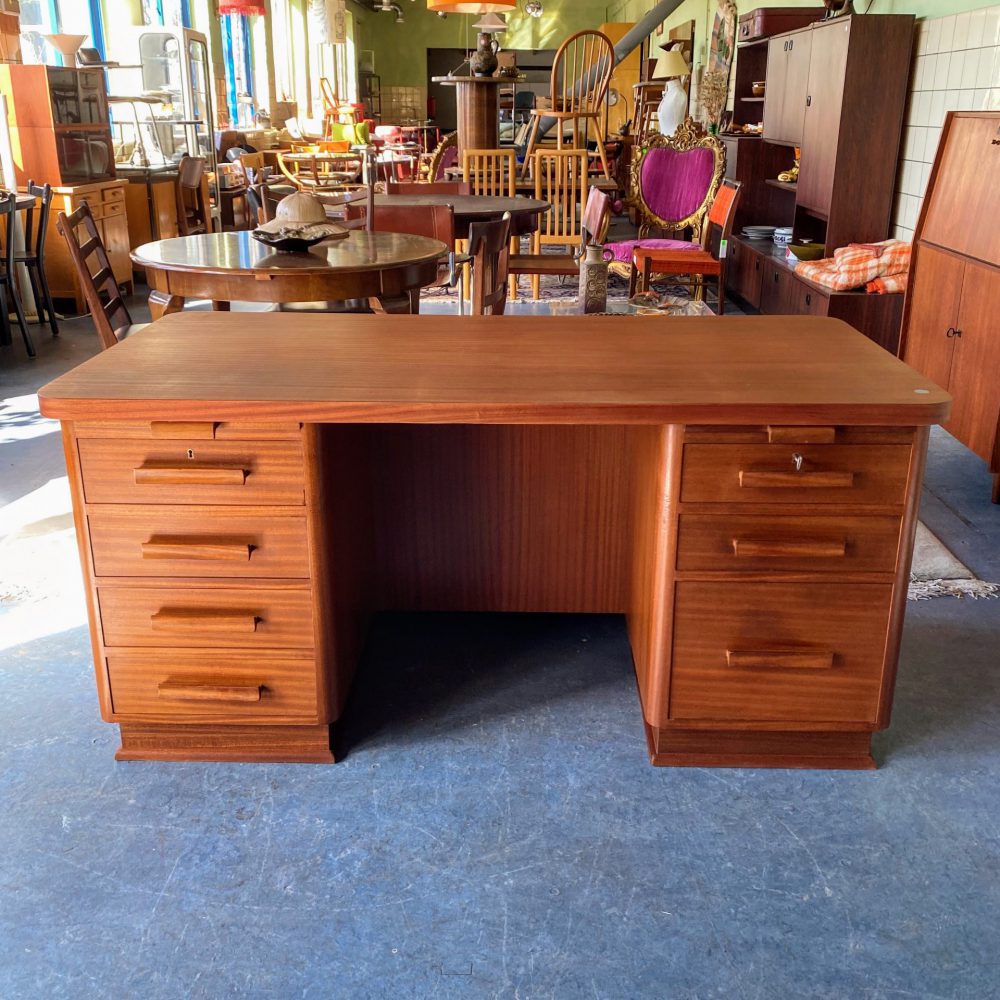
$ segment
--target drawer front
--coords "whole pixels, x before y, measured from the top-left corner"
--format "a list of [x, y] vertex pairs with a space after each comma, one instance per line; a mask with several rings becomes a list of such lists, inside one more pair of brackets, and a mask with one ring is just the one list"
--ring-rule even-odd
[[823, 573], [852, 572], [892, 572], [896, 565], [901, 519], [893, 516], [818, 517], [805, 516], [728, 515], [683, 514], [679, 522], [677, 569], [756, 573], [769, 571]]
[[687, 444], [684, 451], [681, 499], [686, 502], [867, 504], [900, 505], [904, 502], [911, 450], [905, 445], [822, 445], [803, 444], [741, 445]]
[[282, 517], [255, 513], [242, 515], [239, 508], [141, 507], [95, 507], [88, 519], [95, 570], [98, 577], [308, 578], [309, 572], [305, 516]]
[[107, 656], [113, 710], [117, 716], [130, 720], [178, 722], [260, 723], [317, 722], [316, 667], [312, 657], [281, 651], [251, 660], [246, 657], [222, 654], [213, 649], [183, 650], [169, 653], [116, 651]]
[[104, 586], [98, 584], [98, 603], [106, 646], [243, 648], [247, 650], [279, 647], [310, 649], [314, 644], [311, 593], [306, 589], [249, 586], [241, 588], [186, 585], [182, 587]]
[[302, 446], [299, 441], [230, 442], [192, 438], [184, 440], [122, 440], [82, 439], [78, 444], [86, 500], [90, 503], [227, 504], [253, 505], [304, 505], [304, 475]]
[[301, 440], [301, 428], [299, 424], [247, 423], [193, 421], [189, 422], [109, 420], [79, 422], [74, 424], [74, 432], [78, 438], [145, 439], [188, 441], [192, 439], [199, 440], [239, 440], [248, 441]]
[[814, 723], [839, 722], [874, 723], [877, 716], [892, 592], [892, 585], [784, 584], [753, 583], [749, 584], [683, 582], [677, 585], [673, 661], [670, 691], [670, 719], [695, 720]]

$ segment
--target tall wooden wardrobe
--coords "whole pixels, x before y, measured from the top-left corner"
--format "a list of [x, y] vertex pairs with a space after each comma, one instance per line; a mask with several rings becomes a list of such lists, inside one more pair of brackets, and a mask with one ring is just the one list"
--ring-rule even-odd
[[1000, 186], [1000, 112], [952, 112], [947, 118], [914, 238], [914, 257], [904, 314], [901, 358], [949, 391], [954, 399], [951, 419], [945, 428], [986, 462], [993, 476], [993, 503], [1000, 503], [1000, 227], [997, 211], [997, 191]]

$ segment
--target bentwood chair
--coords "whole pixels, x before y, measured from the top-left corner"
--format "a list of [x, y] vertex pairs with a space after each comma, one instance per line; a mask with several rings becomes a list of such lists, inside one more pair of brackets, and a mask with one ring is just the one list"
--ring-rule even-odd
[[[57, 229], [64, 239], [103, 349], [108, 349], [144, 327], [148, 324], [134, 324], [114, 275], [107, 253], [88, 204], [84, 202], [76, 211], [68, 216], [60, 212], [57, 221]], [[78, 232], [81, 228], [85, 236], [82, 244]]]
[[28, 356], [34, 358], [36, 354], [16, 285], [15, 260], [15, 248], [17, 204], [17, 195], [13, 192], [0, 195], [0, 217], [5, 217], [3, 258], [0, 267], [0, 344], [9, 345], [12, 341], [9, 314], [8, 296], [14, 309]]
[[700, 124], [689, 118], [669, 137], [653, 135], [644, 149], [639, 150], [633, 159], [629, 200], [639, 216], [638, 239], [606, 244], [612, 254], [611, 271], [625, 279], [630, 276], [634, 250], [638, 247], [669, 250], [697, 249], [702, 246], [702, 236], [706, 217], [720, 187], [726, 168], [726, 151], [722, 141], [706, 132]]
[[[693, 249], [659, 249], [638, 247], [634, 250], [630, 281], [630, 296], [635, 293], [638, 278], [639, 291], [648, 291], [653, 271], [660, 276], [686, 276], [694, 289], [696, 298], [700, 301], [704, 299], [704, 278], [713, 276], [718, 286], [718, 314], [723, 316], [725, 307], [726, 249], [730, 237], [741, 194], [741, 183], [727, 179], [722, 184], [710, 210], [703, 230], [701, 246]], [[715, 243], [716, 231], [719, 239]], [[714, 252], [713, 246], [720, 249]]]
[[[27, 250], [15, 253], [15, 263], [25, 266], [36, 304], [39, 323], [48, 322], [53, 336], [57, 336], [59, 331], [46, 274], [45, 261], [46, 242], [53, 195], [51, 185], [36, 186], [33, 180], [28, 180], [27, 193], [37, 199], [24, 213], [24, 244]], [[36, 204], [38, 209], [37, 229], [35, 223]]]
[[611, 217], [611, 197], [596, 187], [590, 187], [581, 227], [579, 247], [573, 255], [561, 253], [532, 253], [513, 256], [510, 261], [509, 269], [512, 276], [528, 275], [567, 277], [579, 277], [580, 263], [588, 245], [600, 245], [605, 240]]
[[472, 315], [504, 315], [507, 297], [510, 228], [511, 218], [510, 213], [505, 213], [500, 220], [471, 224], [469, 235], [469, 253], [472, 259]]
[[445, 181], [446, 171], [457, 166], [458, 160], [457, 131], [445, 136], [431, 155], [428, 170], [428, 179], [432, 182]]
[[210, 212], [205, 198], [203, 180], [206, 163], [204, 158], [184, 155], [178, 163], [178, 174], [175, 184], [179, 236], [203, 234], [211, 232]]
[[598, 31], [581, 31], [569, 37], [557, 51], [552, 71], [550, 96], [552, 109], [533, 108], [530, 112], [532, 121], [524, 163], [525, 175], [540, 139], [540, 126], [543, 118], [555, 119], [557, 132], [556, 145], [560, 149], [564, 148], [564, 125], [569, 124], [572, 129], [571, 148], [580, 149], [586, 148], [592, 126], [605, 177], [611, 177], [602, 129], [603, 110], [616, 60], [614, 46], [610, 38]]

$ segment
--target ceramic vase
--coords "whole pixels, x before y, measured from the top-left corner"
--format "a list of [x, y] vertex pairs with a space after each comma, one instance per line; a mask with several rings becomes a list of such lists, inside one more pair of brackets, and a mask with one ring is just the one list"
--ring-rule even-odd
[[470, 58], [470, 66], [474, 76], [485, 77], [493, 76], [499, 65], [497, 54], [500, 44], [495, 41], [490, 33], [483, 32], [478, 35], [477, 52]]
[[580, 263], [580, 275], [579, 300], [582, 312], [588, 314], [605, 312], [607, 308], [609, 273], [609, 263], [613, 258], [613, 254], [600, 245], [587, 245], [583, 259]]

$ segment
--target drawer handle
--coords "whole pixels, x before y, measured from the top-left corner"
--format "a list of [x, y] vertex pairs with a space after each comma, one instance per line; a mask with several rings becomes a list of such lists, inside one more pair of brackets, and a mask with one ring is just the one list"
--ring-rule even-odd
[[218, 425], [214, 423], [208, 423], [153, 421], [150, 425], [151, 437], [159, 439], [193, 439], [210, 440], [215, 438], [216, 429]]
[[254, 633], [261, 618], [251, 613], [178, 609], [162, 609], [150, 616], [151, 628], [156, 631], [187, 632], [210, 632], [223, 634], [234, 633]]
[[805, 669], [812, 670], [831, 669], [834, 665], [834, 652], [824, 650], [780, 649], [747, 650], [726, 650], [727, 662], [730, 667], [741, 669]]
[[216, 560], [245, 562], [251, 559], [254, 546], [250, 543], [204, 540], [189, 538], [154, 537], [141, 544], [142, 559], [185, 559], [215, 561]]
[[144, 466], [133, 470], [134, 481], [136, 485], [172, 485], [241, 486], [245, 485], [248, 471], [242, 468], [213, 466]]
[[261, 701], [263, 690], [262, 685], [227, 685], [201, 684], [168, 680], [158, 684], [158, 697], [183, 701], [238, 703], [256, 703]]
[[741, 558], [841, 558], [846, 557], [846, 542], [842, 540], [770, 540], [747, 538], [733, 538], [732, 545], [734, 556]]
[[773, 426], [769, 425], [767, 429], [769, 443], [822, 444], [834, 443], [836, 436], [836, 427], [782, 426]]
[[830, 470], [826, 471], [800, 472], [740, 470], [739, 475], [740, 487], [749, 489], [768, 488], [813, 488], [817, 489], [840, 488], [850, 488], [854, 486], [855, 472]]

